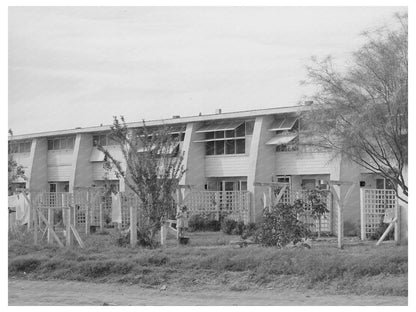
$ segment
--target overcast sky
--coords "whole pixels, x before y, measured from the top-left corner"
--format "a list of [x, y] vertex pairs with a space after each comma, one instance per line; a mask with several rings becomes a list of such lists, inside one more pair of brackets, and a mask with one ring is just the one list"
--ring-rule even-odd
[[114, 115], [124, 115], [128, 121], [166, 119], [174, 115], [186, 116], [213, 113], [217, 107], [225, 112], [295, 105], [313, 90], [298, 85], [305, 77], [305, 67], [312, 55], [321, 56], [331, 55], [342, 65], [361, 43], [360, 32], [388, 23], [394, 13], [406, 9], [394, 7], [228, 7], [191, 8], [187, 7], [71, 7], [11, 7], [9, 12], [9, 127], [17, 134], [110, 124]]

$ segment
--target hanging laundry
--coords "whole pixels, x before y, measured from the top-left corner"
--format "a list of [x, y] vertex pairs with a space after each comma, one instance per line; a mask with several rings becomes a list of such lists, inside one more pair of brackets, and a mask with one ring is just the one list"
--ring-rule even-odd
[[18, 195], [18, 197], [16, 209], [16, 219], [18, 222], [19, 220], [21, 224], [25, 224], [29, 223], [30, 212], [29, 214], [30, 207], [29, 203], [25, 196], [24, 196], [21, 194]]
[[12, 196], [8, 196], [8, 207], [11, 208], [16, 208], [18, 204], [18, 195], [10, 195]]
[[121, 202], [120, 193], [115, 194], [113, 193], [111, 194], [112, 200], [112, 222], [121, 223], [122, 223], [121, 204]]

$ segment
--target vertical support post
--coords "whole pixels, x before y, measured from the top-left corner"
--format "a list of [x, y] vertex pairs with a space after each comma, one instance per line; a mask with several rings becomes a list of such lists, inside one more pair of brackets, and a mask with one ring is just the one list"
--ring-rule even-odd
[[30, 210], [33, 210], [32, 213], [33, 222], [34, 228], [34, 245], [37, 245], [38, 241], [38, 217], [35, 209], [33, 209], [32, 205], [30, 205]]
[[395, 216], [397, 220], [396, 219], [395, 226], [395, 230], [394, 234], [395, 242], [396, 245], [400, 245], [401, 237], [401, 231], [400, 227], [401, 221], [401, 207], [399, 206], [397, 196], [396, 198], [396, 211]]
[[100, 231], [103, 231], [104, 229], [104, 217], [103, 206], [101, 202], [99, 205], [99, 217]]
[[[341, 249], [342, 249], [342, 243], [344, 236], [344, 221], [343, 214], [344, 210], [343, 207], [343, 203], [340, 199], [338, 202], [338, 248]], [[341, 194], [341, 186], [339, 186], [339, 190]]]
[[90, 234], [90, 216], [89, 218], [90, 212], [90, 202], [89, 189], [87, 189], [86, 195], [85, 212], [85, 234], [88, 235]]
[[[29, 204], [29, 217], [28, 215], [29, 219], [28, 226], [27, 225], [28, 229], [31, 229], [32, 225], [32, 209], [31, 200], [29, 201], [28, 199], [27, 201]], [[26, 195], [25, 198], [27, 199]]]
[[161, 243], [162, 247], [165, 247], [166, 243], [167, 233], [167, 226], [165, 221], [163, 221], [161, 227], [161, 232], [160, 230], [161, 238]]
[[365, 206], [365, 189], [361, 188], [360, 189], [360, 212], [361, 230], [361, 240], [366, 240], [366, 225]]
[[269, 188], [269, 211], [270, 211], [273, 205], [272, 187], [271, 186], [267, 187]]
[[47, 236], [47, 240], [48, 244], [52, 244], [53, 243], [53, 239], [50, 227], [54, 227], [54, 213], [53, 208], [49, 207], [48, 208], [48, 223], [51, 225], [48, 228]]
[[90, 204], [88, 200], [86, 205], [85, 212], [85, 234], [88, 235], [90, 234]]
[[220, 193], [221, 192], [217, 191], [215, 193], [215, 206], [216, 216], [216, 220], [219, 221], [220, 219]]
[[136, 208], [131, 205], [130, 208], [130, 239], [131, 247], [135, 247], [137, 243], [137, 212]]
[[66, 231], [66, 246], [70, 246], [72, 245], [72, 241], [71, 226], [72, 218], [74, 210], [75, 209], [71, 206], [70, 206], [66, 209], [67, 211], [66, 216], [67, 214]]

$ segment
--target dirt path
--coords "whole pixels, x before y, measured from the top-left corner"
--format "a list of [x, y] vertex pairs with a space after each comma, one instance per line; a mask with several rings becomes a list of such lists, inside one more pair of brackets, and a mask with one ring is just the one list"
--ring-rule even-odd
[[233, 291], [220, 289], [180, 292], [169, 287], [165, 290], [143, 288], [135, 285], [131, 286], [116, 284], [101, 284], [67, 281], [43, 281], [9, 280], [8, 287], [9, 305], [14, 306], [21, 305], [25, 306], [30, 305], [126, 305], [256, 305], [407, 305], [407, 297], [381, 296], [330, 295], [320, 294], [311, 291], [303, 292], [288, 290], [283, 292], [279, 290]]

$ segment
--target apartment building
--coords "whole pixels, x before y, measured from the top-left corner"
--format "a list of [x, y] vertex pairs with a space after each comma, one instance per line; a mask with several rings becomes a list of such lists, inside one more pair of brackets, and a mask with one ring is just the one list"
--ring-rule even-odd
[[[256, 182], [266, 183], [273, 182], [286, 183], [292, 191], [298, 189], [327, 188], [325, 181], [332, 180], [344, 180], [353, 181], [356, 186], [344, 213], [347, 232], [349, 223], [354, 230], [359, 228], [360, 214], [359, 187], [378, 188], [389, 188], [388, 182], [376, 175], [364, 171], [348, 161], [337, 156], [331, 151], [302, 145], [306, 138], [302, 123], [302, 112], [311, 108], [307, 106], [292, 106], [227, 113], [222, 113], [219, 109], [216, 114], [187, 117], [174, 116], [172, 119], [147, 121], [145, 126], [152, 127], [167, 125], [172, 127], [174, 135], [178, 135], [181, 141], [176, 148], [184, 154], [184, 165], [187, 169], [180, 184], [191, 185], [198, 190], [208, 192], [212, 191], [231, 192], [235, 191], [248, 192], [250, 196], [250, 221], [258, 220], [262, 216], [264, 190]], [[25, 187], [34, 191], [59, 192], [71, 192], [78, 187], [100, 186], [109, 180], [119, 191], [125, 191], [126, 187], [123, 180], [119, 180], [115, 173], [104, 170], [104, 154], [97, 149], [97, 143], [105, 146], [113, 156], [125, 165], [121, 150], [108, 136], [110, 125], [12, 136], [9, 141], [11, 151], [15, 160], [24, 167], [27, 179], [21, 179], [14, 181], [13, 187]], [[143, 127], [142, 122], [128, 123], [129, 128]], [[347, 192], [342, 186], [341, 192]]]

